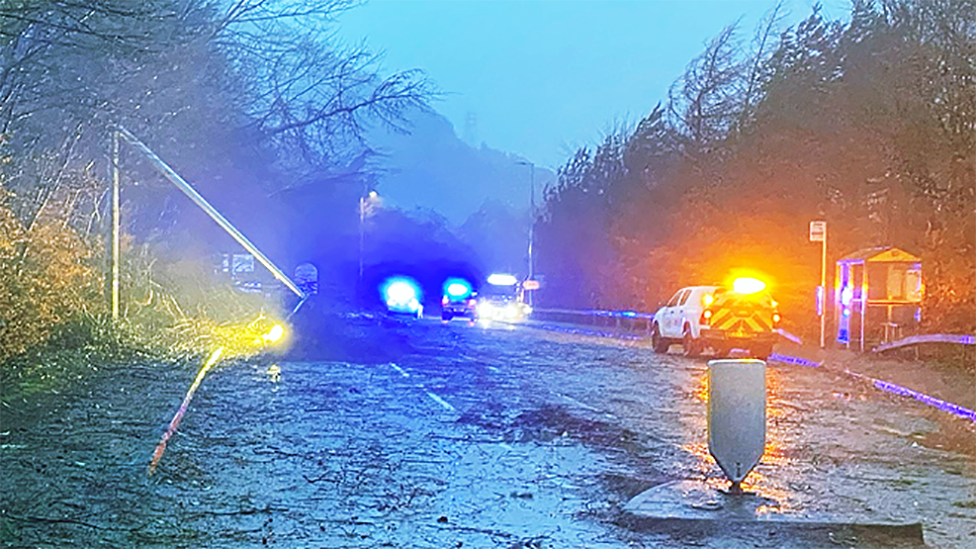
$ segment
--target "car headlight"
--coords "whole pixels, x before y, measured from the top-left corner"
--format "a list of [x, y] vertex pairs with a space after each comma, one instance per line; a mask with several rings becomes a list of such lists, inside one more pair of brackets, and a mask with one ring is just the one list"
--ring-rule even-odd
[[486, 302], [478, 303], [477, 310], [478, 314], [483, 317], [490, 317], [493, 311], [493, 308], [491, 304]]

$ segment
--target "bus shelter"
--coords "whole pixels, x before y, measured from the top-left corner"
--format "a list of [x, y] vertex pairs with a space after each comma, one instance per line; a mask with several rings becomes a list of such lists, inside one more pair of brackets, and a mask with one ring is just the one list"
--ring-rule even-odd
[[837, 342], [850, 349], [853, 342], [863, 352], [867, 343], [886, 343], [914, 331], [920, 320], [923, 285], [920, 258], [897, 247], [887, 246], [859, 250], [836, 261], [834, 305]]

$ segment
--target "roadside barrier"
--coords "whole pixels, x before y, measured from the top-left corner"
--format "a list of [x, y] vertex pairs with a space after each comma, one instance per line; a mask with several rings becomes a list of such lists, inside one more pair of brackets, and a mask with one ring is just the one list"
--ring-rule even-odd
[[909, 346], [917, 345], [923, 343], [945, 343], [965, 345], [976, 345], [976, 336], [969, 335], [949, 334], [927, 334], [911, 336], [895, 341], [885, 343], [873, 349], [872, 352], [878, 353]]
[[[629, 310], [623, 311], [600, 310], [596, 309], [584, 310], [558, 309], [542, 309], [534, 308], [531, 315], [532, 319], [560, 323], [593, 326], [600, 328], [611, 328], [617, 333], [624, 335], [626, 339], [632, 339], [636, 336], [649, 338], [654, 317], [654, 313], [646, 313]], [[773, 330], [782, 337], [796, 344], [802, 344], [802, 339], [782, 329]]]
[[611, 328], [618, 332], [633, 333], [643, 333], [646, 337], [650, 337], [650, 331], [654, 314], [632, 311], [588, 310], [552, 309], [542, 309], [534, 308], [531, 315], [532, 319], [571, 324], [579, 324], [605, 328]]

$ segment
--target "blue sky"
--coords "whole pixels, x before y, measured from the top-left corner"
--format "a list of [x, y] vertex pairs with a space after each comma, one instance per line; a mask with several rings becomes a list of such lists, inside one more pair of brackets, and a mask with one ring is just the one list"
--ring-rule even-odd
[[[667, 89], [710, 38], [738, 19], [741, 39], [748, 42], [757, 23], [774, 4], [774, 0], [680, 1], [543, 1], [521, 2], [373, 0], [340, 16], [336, 38], [349, 45], [364, 41], [370, 50], [384, 53], [383, 72], [422, 68], [446, 96], [433, 107], [451, 121], [460, 137], [504, 151], [519, 154], [539, 165], [554, 168], [562, 164], [578, 146], [595, 144], [613, 127], [637, 121], [667, 95]], [[814, 0], [786, 0], [789, 25], [808, 16]], [[846, 16], [849, 4], [846, 0], [823, 0], [824, 12], [833, 19]]]

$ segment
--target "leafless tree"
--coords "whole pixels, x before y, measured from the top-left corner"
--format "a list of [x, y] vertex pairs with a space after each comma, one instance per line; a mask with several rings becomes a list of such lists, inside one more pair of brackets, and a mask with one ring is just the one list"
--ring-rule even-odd
[[704, 52], [689, 63], [685, 73], [669, 88], [669, 112], [674, 126], [684, 133], [696, 147], [707, 149], [726, 137], [737, 119], [742, 105], [743, 85], [743, 67], [740, 58], [741, 48], [736, 39], [736, 25], [730, 25], [708, 43]]

